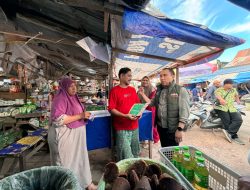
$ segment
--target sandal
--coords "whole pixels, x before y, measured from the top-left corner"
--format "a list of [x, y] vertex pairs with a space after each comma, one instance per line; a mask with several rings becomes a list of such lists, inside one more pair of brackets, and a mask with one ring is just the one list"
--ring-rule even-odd
[[97, 190], [97, 186], [92, 183], [85, 189], [88, 190]]

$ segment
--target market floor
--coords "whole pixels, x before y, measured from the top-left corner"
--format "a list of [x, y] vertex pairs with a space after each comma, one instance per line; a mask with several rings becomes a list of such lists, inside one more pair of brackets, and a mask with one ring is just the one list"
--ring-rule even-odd
[[[104, 166], [111, 161], [111, 153], [110, 149], [102, 149], [98, 150], [92, 151], [89, 152], [89, 156], [91, 167], [92, 174], [94, 183], [98, 183], [98, 182], [102, 175]], [[50, 154], [45, 151], [41, 151], [29, 159], [26, 163], [26, 166], [27, 170], [35, 168], [37, 168], [50, 165]], [[3, 176], [8, 169], [12, 164], [14, 159], [6, 158], [2, 170], [0, 174], [0, 179], [4, 177]], [[14, 169], [14, 173], [18, 173], [19, 170], [18, 163]]]
[[[186, 132], [185, 135], [184, 140], [180, 145], [189, 145], [194, 146], [202, 151], [206, 154], [215, 159], [222, 164], [228, 166], [234, 171], [242, 175], [250, 175], [250, 165], [248, 164], [247, 157], [248, 153], [250, 150], [250, 141], [249, 143], [250, 135], [250, 111], [245, 111], [247, 116], [243, 116], [243, 124], [238, 133], [240, 139], [246, 143], [245, 145], [241, 145], [234, 143], [229, 143], [226, 139], [222, 131], [218, 130], [213, 133], [212, 130], [206, 130], [198, 128], [197, 126]], [[160, 156], [157, 152], [161, 146], [158, 144], [154, 146], [153, 155], [153, 159], [160, 160]]]
[[[183, 143], [180, 145], [191, 145], [196, 147], [200, 149], [205, 153], [225, 165], [227, 165], [232, 169], [242, 175], [250, 175], [250, 166], [247, 161], [247, 155], [250, 148], [249, 137], [250, 139], [250, 111], [248, 111], [246, 116], [243, 117], [244, 121], [243, 125], [238, 134], [241, 139], [246, 142], [246, 145], [240, 145], [233, 143], [229, 143], [225, 138], [220, 129], [214, 133], [210, 130], [205, 130], [195, 127], [185, 133], [185, 137]], [[91, 169], [94, 183], [97, 183], [101, 177], [104, 167], [107, 163], [111, 161], [111, 151], [108, 149], [89, 151], [89, 157], [91, 165]], [[49, 154], [45, 152], [41, 152], [31, 158], [27, 163], [27, 169], [35, 168], [49, 165], [50, 161]], [[153, 145], [153, 159], [157, 160], [161, 160], [160, 154], [158, 152], [160, 145], [159, 143]], [[142, 157], [148, 157], [148, 150], [142, 148]], [[7, 167], [11, 160], [8, 160], [3, 166]], [[18, 168], [14, 169], [17, 173]]]

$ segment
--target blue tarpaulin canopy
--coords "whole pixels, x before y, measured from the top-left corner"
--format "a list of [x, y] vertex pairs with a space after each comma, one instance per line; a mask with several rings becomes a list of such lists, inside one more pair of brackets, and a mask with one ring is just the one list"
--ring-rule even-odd
[[118, 16], [112, 16], [112, 21], [111, 25], [112, 33], [112, 42], [113, 52], [115, 52], [115, 77], [121, 67], [129, 67], [133, 70], [133, 79], [140, 79], [146, 75], [152, 75], [164, 67], [176, 67], [189, 64], [196, 65], [208, 62], [219, 57], [224, 49], [236, 46], [244, 43], [244, 40], [224, 34], [212, 31], [203, 26], [183, 21], [170, 19], [160, 19], [139, 11], [126, 10], [122, 19]]
[[247, 81], [250, 81], [250, 71], [246, 72], [240, 73], [235, 77], [237, 78], [234, 78], [234, 82], [239, 83], [243, 83]]
[[190, 83], [198, 83], [207, 81], [211, 81], [216, 79], [220, 79], [222, 81], [228, 78], [230, 78], [234, 80], [234, 82], [239, 83], [245, 82], [249, 80], [250, 80], [250, 65], [243, 65], [245, 66], [232, 67], [228, 67], [217, 71], [212, 74], [208, 75], [204, 75], [190, 81]]

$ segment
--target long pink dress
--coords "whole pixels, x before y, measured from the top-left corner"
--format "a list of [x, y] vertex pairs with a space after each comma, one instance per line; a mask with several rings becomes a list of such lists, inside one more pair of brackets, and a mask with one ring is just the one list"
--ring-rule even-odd
[[[155, 120], [156, 108], [154, 107], [149, 107], [149, 105], [146, 109], [152, 112], [152, 125], [153, 135], [154, 143], [158, 143], [160, 139], [159, 136], [157, 128], [155, 125]], [[153, 99], [155, 97], [156, 91], [153, 91], [148, 98], [151, 99]]]

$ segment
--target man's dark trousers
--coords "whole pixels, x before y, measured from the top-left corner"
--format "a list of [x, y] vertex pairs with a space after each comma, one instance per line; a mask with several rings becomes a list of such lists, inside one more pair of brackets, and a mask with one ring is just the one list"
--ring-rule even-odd
[[225, 129], [232, 137], [232, 138], [237, 137], [237, 133], [239, 130], [241, 126], [243, 121], [240, 113], [238, 112], [225, 112], [220, 110], [216, 110], [216, 111], [221, 119]]
[[161, 147], [177, 146], [180, 144], [176, 142], [175, 137], [175, 132], [173, 133], [169, 133], [169, 130], [166, 128], [162, 128], [161, 126], [157, 126], [158, 132], [160, 137]]

